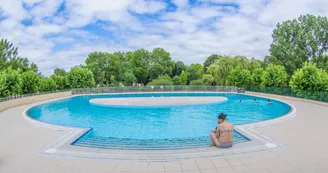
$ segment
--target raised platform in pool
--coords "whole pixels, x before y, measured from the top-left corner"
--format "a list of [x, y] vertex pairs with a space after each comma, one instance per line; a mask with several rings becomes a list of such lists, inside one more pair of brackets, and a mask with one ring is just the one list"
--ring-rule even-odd
[[141, 98], [143, 97], [140, 97], [136, 98], [95, 98], [88, 101], [92, 104], [104, 106], [161, 106], [182, 105], [186, 105], [205, 104], [218, 103], [226, 101], [228, 99], [225, 97], [147, 97]]

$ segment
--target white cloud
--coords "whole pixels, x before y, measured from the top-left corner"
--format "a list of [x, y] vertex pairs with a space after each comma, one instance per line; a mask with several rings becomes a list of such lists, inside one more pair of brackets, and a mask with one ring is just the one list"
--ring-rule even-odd
[[166, 8], [166, 4], [165, 2], [155, 1], [151, 1], [139, 0], [135, 2], [133, 3], [135, 4], [130, 5], [130, 9], [135, 12], [138, 13], [142, 14], [143, 13], [148, 13], [153, 14], [151, 13], [156, 13]]
[[[312, 13], [310, 14], [328, 16], [328, 0], [322, 0], [224, 0], [202, 0], [202, 5], [188, 4], [188, 0], [171, 0], [177, 7], [176, 11], [165, 12], [168, 7], [164, 0], [125, 0], [115, 1], [95, 0], [91, 1], [81, 0], [3, 0], [0, 4], [0, 15], [5, 18], [0, 21], [0, 37], [8, 39], [19, 47], [19, 55], [25, 57], [38, 64], [39, 68], [43, 74], [50, 75], [55, 67], [68, 69], [73, 66], [83, 63], [89, 53], [95, 51], [105, 51], [109, 52], [134, 50], [140, 48], [151, 50], [156, 47], [161, 47], [170, 52], [173, 59], [183, 61], [188, 64], [195, 63], [203, 63], [206, 57], [214, 53], [233, 55], [243, 55], [263, 59], [266, 54], [272, 41], [271, 34], [277, 22], [295, 18], [302, 14]], [[32, 26], [24, 26], [21, 22], [25, 19], [33, 20]], [[63, 1], [65, 4], [65, 10], [57, 12]], [[94, 29], [87, 30], [82, 27], [92, 25]], [[101, 25], [96, 24], [98, 20], [102, 21]], [[28, 9], [23, 8], [23, 2]], [[135, 12], [139, 16], [133, 16]]]

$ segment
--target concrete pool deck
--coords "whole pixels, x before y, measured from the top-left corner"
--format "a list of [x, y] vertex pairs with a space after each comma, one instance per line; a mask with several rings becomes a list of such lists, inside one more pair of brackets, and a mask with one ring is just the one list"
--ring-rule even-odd
[[[134, 159], [128, 160], [102, 159], [98, 156], [93, 155], [90, 157], [73, 157], [68, 153], [65, 157], [62, 153], [57, 155], [42, 153], [50, 144], [57, 145], [57, 141], [67, 135], [70, 128], [63, 127], [60, 129], [48, 128], [40, 124], [36, 124], [27, 120], [22, 114], [30, 105], [26, 105], [8, 109], [0, 113], [0, 173], [71, 173], [75, 172], [80, 173], [131, 172], [177, 172], [181, 173], [204, 172], [232, 172], [234, 173], [245, 172], [273, 173], [278, 172], [296, 172], [323, 173], [328, 171], [328, 139], [326, 138], [328, 117], [328, 104], [312, 102], [293, 98], [255, 93], [248, 93], [253, 95], [266, 96], [272, 98], [276, 98], [294, 106], [297, 111], [297, 115], [288, 119], [284, 119], [277, 123], [264, 125], [253, 128], [255, 132], [265, 137], [282, 145], [279, 149], [248, 152], [237, 152], [208, 155], [202, 158], [203, 153], [219, 152], [229, 150], [218, 149], [210, 147], [203, 149], [197, 149], [174, 154], [182, 158], [156, 162]], [[116, 150], [114, 157], [148, 155], [155, 154], [148, 151], [128, 151]], [[80, 154], [92, 149], [81, 148], [72, 146], [63, 146], [63, 149], [80, 150]], [[187, 154], [197, 156], [187, 159], [181, 159]], [[163, 157], [170, 152], [157, 152], [163, 156]], [[105, 153], [100, 150], [94, 149], [98, 151], [100, 155]], [[237, 145], [232, 148], [237, 149], [242, 146]]]

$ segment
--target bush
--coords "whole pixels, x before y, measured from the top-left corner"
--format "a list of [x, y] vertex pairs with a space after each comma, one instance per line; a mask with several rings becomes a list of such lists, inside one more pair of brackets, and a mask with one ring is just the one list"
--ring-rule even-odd
[[156, 79], [155, 79], [147, 84], [149, 86], [164, 85], [172, 85], [173, 83], [172, 78], [171, 80], [170, 76], [166, 75], [161, 75]]
[[201, 79], [196, 80], [190, 81], [190, 84], [188, 85], [203, 85], [203, 83]]

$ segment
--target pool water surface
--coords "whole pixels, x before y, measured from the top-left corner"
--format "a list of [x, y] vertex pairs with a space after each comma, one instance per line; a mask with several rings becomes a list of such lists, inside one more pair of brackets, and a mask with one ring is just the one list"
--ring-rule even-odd
[[[240, 94], [216, 93], [148, 93], [146, 94], [113, 94], [95, 95], [77, 96], [43, 104], [38, 105], [28, 110], [28, 115], [33, 118], [43, 122], [60, 125], [87, 128], [91, 128], [88, 132], [72, 144], [82, 146], [104, 148], [127, 148], [148, 149], [152, 147], [157, 149], [178, 148], [188, 148], [206, 146], [210, 144], [209, 136], [209, 132], [217, 126], [217, 119], [220, 112], [226, 112], [228, 121], [235, 125], [252, 123], [275, 118], [283, 115], [289, 112], [291, 108], [286, 104], [272, 99], [269, 105], [267, 99]], [[136, 107], [132, 106], [120, 107], [107, 107], [90, 104], [89, 100], [97, 98], [121, 98], [144, 97], [216, 97], [219, 96], [225, 97], [229, 100], [218, 103], [190, 105], [175, 105], [162, 107], [158, 106]], [[237, 132], [234, 135], [234, 143], [250, 140]], [[253, 102], [256, 97], [257, 103]]]

